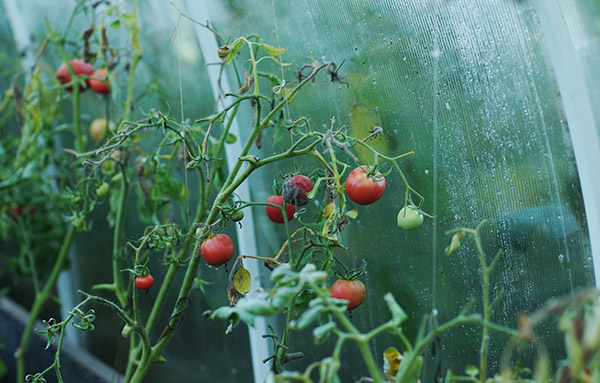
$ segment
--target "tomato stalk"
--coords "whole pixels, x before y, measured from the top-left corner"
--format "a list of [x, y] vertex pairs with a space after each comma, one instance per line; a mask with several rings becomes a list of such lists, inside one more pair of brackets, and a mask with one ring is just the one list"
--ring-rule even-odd
[[[188, 265], [175, 306], [172, 311], [171, 323], [165, 328], [160, 338], [152, 348], [149, 354], [144, 353], [140, 362], [131, 378], [130, 383], [141, 383], [152, 364], [160, 360], [163, 351], [166, 347], [173, 335], [174, 331], [181, 319], [183, 305], [183, 301], [190, 293], [201, 258], [198, 252], [194, 253]], [[231, 171], [221, 190], [215, 199], [205, 222], [210, 225], [216, 221], [220, 212], [220, 208], [234, 192], [241, 183], [245, 181], [252, 172], [257, 168], [256, 164], [250, 164], [238, 177], [243, 161], [238, 160]], [[256, 104], [256, 122], [254, 128], [240, 154], [240, 158], [247, 156], [258, 135], [269, 123], [276, 114], [297, 91], [310, 81], [322, 69], [327, 66], [324, 64], [317, 67], [281, 101], [261, 121], [260, 110], [260, 100]], [[204, 226], [199, 237], [204, 238], [208, 231], [209, 226]], [[288, 158], [299, 153], [293, 152], [280, 158]], [[274, 161], [273, 161], [263, 162], [261, 166]]]
[[17, 361], [17, 381], [22, 383], [25, 379], [25, 359], [30, 339], [34, 325], [43, 307], [51, 296], [52, 291], [61, 272], [71, 246], [75, 237], [76, 231], [72, 223], [68, 229], [64, 238], [57, 258], [46, 282], [42, 290], [36, 296], [30, 311], [28, 320], [21, 338], [19, 346], [15, 353]]
[[497, 295], [493, 301], [490, 301], [490, 276], [495, 266], [499, 260], [502, 254], [501, 250], [497, 252], [492, 261], [488, 264], [485, 253], [483, 249], [480, 237], [480, 230], [486, 222], [484, 219], [475, 229], [461, 228], [448, 232], [449, 234], [454, 233], [454, 238], [458, 239], [454, 247], [448, 247], [445, 252], [449, 254], [459, 246], [459, 240], [464, 234], [468, 234], [473, 240], [480, 263], [480, 274], [482, 286], [483, 306], [483, 310], [482, 333], [480, 351], [480, 364], [479, 368], [480, 374], [480, 382], [484, 383], [486, 379], [487, 369], [487, 364], [489, 341], [489, 333], [492, 326], [490, 321], [493, 308], [502, 294]]
[[133, 48], [133, 54], [129, 69], [129, 73], [127, 97], [125, 102], [123, 114], [123, 120], [129, 120], [133, 101], [133, 95], [135, 80], [135, 72], [138, 64], [142, 57], [142, 50], [139, 45], [139, 39], [138, 37], [140, 30], [138, 26], [138, 0], [133, 0], [133, 18], [130, 30], [130, 34], [131, 44]]

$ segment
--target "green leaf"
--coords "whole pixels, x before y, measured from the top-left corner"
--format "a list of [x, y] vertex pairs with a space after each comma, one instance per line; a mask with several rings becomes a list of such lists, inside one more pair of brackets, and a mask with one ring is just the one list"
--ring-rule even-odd
[[284, 48], [278, 48], [264, 43], [260, 43], [261, 47], [269, 54], [274, 56], [278, 56], [285, 53], [288, 50]]
[[384, 294], [384, 299], [388, 308], [394, 319], [398, 321], [398, 325], [407, 319], [407, 315], [405, 312], [397, 302], [391, 293]]
[[467, 364], [465, 368], [465, 372], [468, 376], [472, 376], [473, 377], [478, 375], [479, 373], [479, 369], [473, 365], [471, 364]]
[[347, 216], [352, 219], [354, 219], [356, 218], [358, 214], [358, 210], [357, 209], [353, 209], [347, 212]]
[[235, 288], [240, 294], [244, 295], [250, 291], [251, 276], [248, 270], [241, 266], [236, 272], [233, 277], [233, 283]]
[[227, 133], [227, 135], [225, 139], [225, 142], [228, 144], [232, 144], [236, 142], [237, 142], [237, 138], [234, 134], [230, 133]]
[[283, 286], [278, 288], [272, 300], [272, 304], [274, 308], [282, 309], [288, 306], [298, 293], [298, 287], [293, 287]]
[[234, 58], [238, 51], [240, 50], [244, 43], [244, 39], [239, 38], [233, 42], [229, 47], [230, 49], [228, 54], [226, 57], [226, 65], [229, 65]]
[[312, 331], [314, 343], [318, 345], [322, 344], [329, 336], [332, 331], [336, 328], [336, 322], [329, 322], [325, 324], [317, 327]]
[[317, 319], [323, 310], [323, 306], [317, 306], [311, 308], [303, 313], [302, 315], [298, 320], [294, 322], [293, 327], [295, 329], [301, 329], [305, 328]]
[[116, 20], [111, 23], [110, 24], [111, 27], [115, 29], [119, 29], [121, 25], [121, 24], [119, 19]]

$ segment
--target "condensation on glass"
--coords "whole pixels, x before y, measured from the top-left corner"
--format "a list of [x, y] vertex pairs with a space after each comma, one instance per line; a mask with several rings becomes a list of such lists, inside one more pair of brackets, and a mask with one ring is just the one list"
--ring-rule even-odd
[[[425, 196], [424, 209], [433, 215], [421, 229], [409, 233], [395, 228], [395, 214], [403, 206], [404, 186], [397, 175], [390, 175], [385, 196], [370, 208], [358, 207], [359, 219], [346, 229], [349, 248], [342, 257], [358, 266], [363, 259], [369, 264], [365, 278], [369, 294], [365, 304], [354, 312], [352, 321], [365, 330], [388, 319], [381, 297], [391, 291], [410, 316], [406, 329], [414, 337], [422, 315], [436, 312], [438, 324], [453, 318], [470, 300], [475, 300], [474, 310], [481, 310], [481, 288], [478, 259], [473, 246], [467, 243], [449, 257], [443, 253], [451, 238], [445, 232], [456, 227], [475, 227], [486, 218], [482, 236], [485, 250], [490, 258], [501, 248], [504, 253], [492, 277], [492, 294], [506, 293], [493, 312], [493, 320], [515, 328], [517, 312], [531, 313], [549, 298], [595, 284], [586, 221], [567, 122], [539, 22], [527, 1], [389, 1], [347, 2], [303, 0], [290, 4], [258, 1], [223, 2], [213, 14], [216, 27], [230, 35], [257, 33], [266, 41], [289, 49], [284, 58], [300, 68], [307, 57], [344, 64], [340, 72], [349, 86], [329, 82], [325, 75], [290, 104], [291, 117], [310, 116], [312, 128], [329, 128], [331, 119], [348, 126], [353, 134], [364, 138], [376, 123], [383, 127], [384, 135], [371, 143], [388, 155], [416, 151], [402, 165], [410, 184]], [[466, 364], [478, 361], [480, 328], [468, 326], [443, 335], [439, 351], [443, 367], [461, 371]], [[273, 178], [298, 168], [309, 169], [315, 162], [295, 160], [284, 164], [276, 170], [264, 169], [254, 178], [252, 190], [257, 200], [267, 199]], [[331, 352], [328, 345], [314, 349], [308, 337], [292, 335], [291, 350], [307, 352], [306, 364]], [[343, 369], [345, 379], [356, 379], [365, 374], [357, 351], [349, 347], [342, 360], [354, 369]], [[554, 323], [545, 323], [539, 331], [549, 346], [554, 358], [563, 354]], [[273, 232], [259, 233], [258, 244], [265, 254], [276, 252], [279, 245], [271, 240], [277, 234], [282, 242], [285, 234], [272, 224]], [[383, 351], [395, 342], [384, 335], [372, 344], [380, 362]], [[492, 336], [491, 359], [498, 361], [506, 337]], [[257, 213], [257, 226], [271, 224]], [[369, 160], [364, 153], [356, 152], [362, 161]], [[264, 147], [269, 147], [269, 137], [263, 138]], [[435, 364], [426, 363], [430, 374]], [[309, 208], [306, 217], [316, 211]]]

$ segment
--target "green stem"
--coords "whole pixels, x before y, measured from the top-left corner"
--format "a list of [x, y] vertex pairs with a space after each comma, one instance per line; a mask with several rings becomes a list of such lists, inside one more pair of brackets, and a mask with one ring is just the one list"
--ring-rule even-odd
[[115, 294], [119, 302], [123, 307], [127, 307], [127, 294], [121, 273], [121, 261], [123, 248], [124, 224], [126, 207], [129, 188], [129, 183], [127, 179], [125, 164], [121, 169], [123, 175], [121, 185], [119, 192], [119, 197], [113, 235], [113, 254], [112, 258], [113, 264], [113, 278], [115, 289]]
[[487, 367], [487, 354], [489, 342], [489, 328], [488, 324], [490, 320], [491, 313], [489, 295], [489, 278], [491, 270], [488, 266], [486, 261], [485, 256], [479, 236], [479, 230], [481, 226], [479, 226], [472, 234], [481, 265], [481, 276], [483, 299], [483, 317], [482, 336], [480, 352], [480, 381], [484, 383], [486, 379]]
[[44, 305], [50, 297], [57, 280], [63, 268], [64, 263], [75, 236], [76, 231], [73, 225], [70, 225], [67, 231], [58, 255], [48, 278], [41, 292], [37, 294], [30, 311], [29, 317], [22, 336], [19, 347], [15, 353], [17, 360], [17, 381], [22, 383], [25, 379], [25, 359], [30, 339], [34, 325]]
[[137, 25], [138, 19], [138, 0], [133, 0], [133, 23], [131, 31], [131, 43], [133, 47], [133, 54], [131, 64], [129, 68], [128, 90], [123, 115], [123, 120], [129, 120], [129, 118], [133, 101], [133, 93], [135, 81], [135, 73], [137, 65], [142, 57], [142, 51], [139, 45], [138, 35], [139, 33], [139, 29]]
[[[283, 347], [277, 347], [275, 362], [273, 365], [275, 373], [279, 373], [283, 371], [283, 366], [290, 337], [290, 323], [293, 318], [295, 310], [295, 298], [292, 300], [287, 308], [286, 319], [285, 321], [283, 335], [280, 343]], [[284, 219], [284, 224], [287, 238], [289, 259], [288, 261], [292, 268], [292, 271], [295, 271], [294, 267], [295, 263], [293, 261], [293, 244], [286, 212], [285, 211], [285, 202], [280, 208], [282, 211], [282, 215]]]
[[75, 150], [80, 153], [83, 153], [85, 150], [85, 138], [83, 134], [81, 126], [80, 111], [80, 92], [79, 85], [73, 85], [73, 119], [75, 127], [76, 142], [75, 143]]
[[[172, 312], [171, 323], [165, 329], [161, 337], [154, 346], [149, 354], [144, 353], [140, 362], [136, 370], [131, 379], [130, 383], [141, 383], [148, 372], [151, 365], [162, 358], [162, 353], [170, 341], [173, 336], [174, 331], [181, 319], [182, 315], [180, 311], [184, 304], [183, 300], [188, 296], [192, 288], [193, 284], [201, 258], [199, 253], [195, 252], [190, 261], [187, 267], [185, 276], [179, 292], [177, 302]], [[220, 212], [220, 208], [227, 200], [235, 190], [250, 174], [253, 170], [253, 166], [248, 166], [243, 175], [237, 176], [244, 161], [237, 161], [225, 182], [220, 192], [215, 199], [206, 220], [206, 224], [210, 225], [216, 222]], [[269, 122], [276, 114], [295, 93], [312, 79], [326, 64], [315, 68], [311, 74], [294, 88], [280, 103], [276, 105], [264, 119], [260, 120], [260, 100], [256, 104], [257, 109], [256, 122], [254, 128], [240, 154], [240, 158], [247, 156], [258, 135], [267, 126]], [[207, 233], [209, 226], [205, 226], [199, 238], [201, 238]]]

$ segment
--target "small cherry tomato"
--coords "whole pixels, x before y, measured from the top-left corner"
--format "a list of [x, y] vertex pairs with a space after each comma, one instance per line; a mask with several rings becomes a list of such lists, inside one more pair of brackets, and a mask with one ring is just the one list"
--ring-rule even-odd
[[351, 310], [359, 306], [364, 300], [366, 296], [366, 288], [364, 284], [359, 280], [346, 280], [340, 279], [335, 282], [331, 287], [330, 292], [331, 297], [338, 299], [341, 299], [349, 301], [347, 308], [347, 310]]
[[230, 237], [225, 234], [219, 234], [208, 239], [202, 243], [200, 251], [203, 258], [208, 265], [217, 266], [224, 264], [232, 258], [234, 253], [234, 244]]
[[310, 201], [307, 195], [313, 188], [313, 182], [307, 177], [303, 175], [294, 175], [289, 177], [284, 181], [282, 189], [282, 196], [285, 201], [290, 204], [297, 206], [301, 206], [305, 205]]
[[138, 289], [142, 290], [146, 290], [150, 289], [153, 285], [154, 283], [154, 279], [151, 274], [146, 274], [148, 275], [140, 276], [135, 278], [135, 284]]
[[12, 220], [16, 221], [17, 219], [23, 215], [23, 209], [21, 205], [14, 204], [9, 208], [8, 213], [8, 214]]
[[385, 190], [385, 178], [378, 172], [371, 177], [367, 176], [365, 169], [369, 170], [373, 167], [357, 167], [347, 177], [345, 185], [345, 190], [348, 197], [354, 202], [361, 205], [368, 205], [377, 201], [383, 194]]
[[405, 230], [413, 230], [417, 228], [423, 224], [424, 218], [423, 214], [414, 206], [410, 205], [402, 208], [397, 216], [397, 223], [399, 227]]
[[[276, 223], [284, 223], [284, 217], [281, 209], [270, 206], [265, 206], [266, 212], [270, 220]], [[273, 195], [266, 199], [267, 204], [268, 203], [280, 206], [283, 206], [284, 201], [282, 195]], [[296, 211], [296, 207], [292, 204], [286, 203], [286, 215], [288, 221], [292, 220]]]
[[[106, 119], [102, 118], [94, 119], [90, 125], [89, 131], [90, 135], [93, 141], [97, 142], [101, 140], [105, 136], [107, 128], [107, 124]], [[114, 123], [111, 121], [108, 126], [111, 131], [115, 129]]]
[[[73, 59], [69, 61], [72, 68], [74, 74], [77, 76], [83, 75], [84, 76], [89, 76], [95, 71], [92, 65], [87, 63], [82, 60], [78, 59]], [[66, 64], [62, 63], [57, 70], [56, 75], [61, 84], [66, 84], [71, 82], [70, 74]], [[69, 86], [65, 89], [70, 92], [72, 91], [72, 86]], [[88, 89], [84, 87], [82, 90]]]
[[96, 188], [96, 193], [98, 197], [102, 197], [108, 194], [111, 188], [111, 185], [106, 182], [104, 182]]
[[91, 78], [87, 80], [89, 87], [95, 92], [99, 94], [109, 94], [111, 91], [111, 84], [108, 78], [108, 73], [106, 69], [99, 69], [91, 74]]

